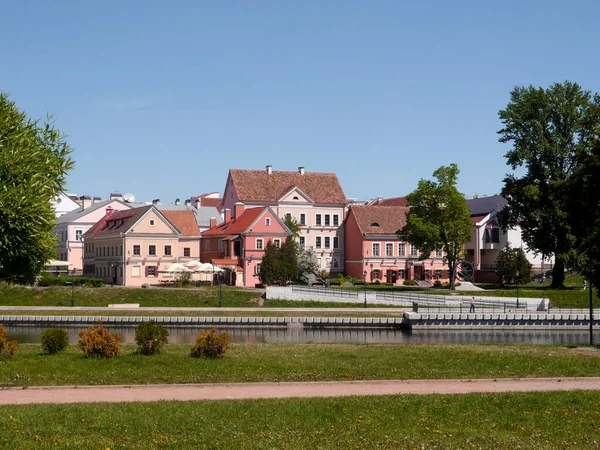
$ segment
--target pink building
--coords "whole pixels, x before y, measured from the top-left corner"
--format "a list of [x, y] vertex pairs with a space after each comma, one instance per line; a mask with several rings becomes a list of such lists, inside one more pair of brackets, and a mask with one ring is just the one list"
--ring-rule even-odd
[[265, 170], [248, 170], [230, 169], [224, 192], [223, 201], [224, 208], [232, 211], [238, 202], [242, 202], [246, 209], [270, 207], [277, 217], [282, 218], [289, 216], [293, 218], [300, 224], [301, 230], [299, 244], [304, 247], [313, 249], [320, 269], [329, 272], [344, 273], [344, 231], [343, 222], [347, 200], [336, 175], [332, 173], [320, 173], [306, 172], [303, 166], [296, 171], [274, 171], [269, 164]]
[[261, 262], [268, 242], [272, 242], [279, 247], [291, 233], [270, 207], [246, 209], [243, 203], [239, 202], [233, 206], [233, 215], [229, 209], [225, 210], [224, 222], [217, 226], [216, 221], [212, 223], [210, 229], [202, 233], [202, 245], [201, 258], [202, 262], [211, 263], [225, 269], [224, 279], [227, 284], [253, 287], [260, 282], [259, 274]]
[[130, 286], [140, 286], [144, 284], [159, 284], [161, 280], [171, 280], [173, 275], [164, 273], [164, 269], [174, 263], [181, 263], [200, 258], [200, 233], [195, 210], [171, 210], [159, 211], [156, 206], [151, 205], [122, 211], [111, 211], [107, 214], [83, 235], [84, 259], [84, 276], [100, 277], [107, 283]]
[[447, 267], [443, 264], [443, 252], [432, 253], [426, 260], [421, 260], [419, 251], [397, 236], [396, 232], [406, 224], [406, 214], [409, 208], [400, 206], [362, 206], [352, 205], [349, 210], [345, 222], [345, 265], [347, 274], [370, 283], [402, 284], [404, 280], [415, 280], [421, 285], [428, 285], [437, 280], [446, 281], [448, 277]]

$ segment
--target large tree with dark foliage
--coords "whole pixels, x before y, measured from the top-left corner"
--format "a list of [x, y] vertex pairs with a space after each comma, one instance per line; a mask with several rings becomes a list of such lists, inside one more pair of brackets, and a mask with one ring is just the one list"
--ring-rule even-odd
[[522, 248], [511, 248], [509, 244], [505, 248], [501, 249], [497, 258], [496, 259], [496, 267], [495, 272], [500, 278], [502, 284], [508, 283], [515, 284], [513, 283], [524, 284], [530, 282], [532, 278], [532, 265], [527, 259], [525, 253]]
[[33, 283], [48, 261], [55, 257], [56, 237], [52, 231], [55, 221], [55, 214], [51, 201], [59, 196], [64, 189], [67, 172], [72, 168], [70, 149], [61, 133], [49, 123], [40, 124], [30, 119], [4, 94], [0, 94], [0, 281]]
[[547, 88], [519, 86], [514, 89], [507, 107], [498, 113], [504, 127], [499, 131], [499, 142], [509, 143], [513, 146], [505, 155], [508, 164], [514, 172], [506, 175], [501, 193], [509, 203], [499, 214], [500, 224], [505, 230], [520, 225], [524, 242], [530, 250], [548, 256], [554, 256], [555, 261], [551, 288], [562, 288], [564, 284], [564, 270], [568, 263], [577, 261], [581, 228], [578, 223], [582, 211], [577, 211], [570, 196], [573, 192], [573, 177], [591, 153], [591, 147], [600, 125], [600, 96], [583, 90], [577, 83], [567, 82], [554, 84]]

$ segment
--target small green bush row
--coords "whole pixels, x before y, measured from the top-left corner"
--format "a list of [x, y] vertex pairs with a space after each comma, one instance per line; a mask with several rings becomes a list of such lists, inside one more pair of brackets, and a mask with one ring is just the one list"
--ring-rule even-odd
[[49, 286], [61, 286], [72, 283], [76, 286], [80, 286], [99, 287], [103, 286], [104, 282], [101, 278], [75, 277], [67, 276], [53, 276], [48, 274], [44, 274], [38, 281], [38, 285], [46, 287]]

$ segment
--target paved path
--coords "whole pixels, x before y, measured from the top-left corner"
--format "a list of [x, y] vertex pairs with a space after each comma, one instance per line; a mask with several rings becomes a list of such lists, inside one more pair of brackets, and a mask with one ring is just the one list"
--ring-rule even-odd
[[174, 400], [178, 401], [273, 398], [325, 397], [410, 394], [438, 394], [524, 392], [581, 390], [600, 390], [600, 377], [593, 378], [553, 378], [456, 380], [354, 381], [348, 382], [268, 383], [208, 384], [182, 385], [150, 385], [38, 387], [0, 389], [0, 404], [71, 403], [96, 402], [141, 402]]

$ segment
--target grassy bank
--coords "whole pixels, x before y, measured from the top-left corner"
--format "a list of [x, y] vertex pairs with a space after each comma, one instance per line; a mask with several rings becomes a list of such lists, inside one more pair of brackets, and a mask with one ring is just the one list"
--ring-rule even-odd
[[533, 377], [600, 376], [600, 352], [593, 350], [585, 351], [556, 346], [532, 345], [383, 345], [308, 344], [232, 344], [225, 357], [214, 360], [189, 358], [189, 346], [169, 345], [161, 354], [150, 357], [136, 354], [134, 346], [126, 346], [122, 355], [114, 359], [102, 360], [84, 358], [82, 352], [74, 348], [54, 356], [42, 355], [38, 345], [21, 345], [16, 358], [0, 357], [0, 386], [192, 383], [354, 380]]
[[210, 448], [264, 449], [281, 448], [295, 449], [382, 448], [507, 448], [600, 448], [600, 409], [597, 392], [554, 392], [529, 394], [481, 394], [434, 396], [395, 396], [316, 399], [253, 400], [247, 401], [145, 403], [0, 406], [0, 445], [9, 448], [162, 448], [185, 449]]
[[96, 316], [99, 318], [102, 316], [130, 316], [153, 317], [171, 316], [184, 317], [303, 317], [368, 317], [379, 318], [390, 317], [399, 318], [403, 317], [403, 310], [390, 310], [390, 312], [370, 312], [368, 310], [357, 308], [356, 311], [343, 311], [338, 312], [334, 309], [327, 311], [310, 311], [306, 312], [298, 311], [282, 311], [284, 312], [258, 310], [250, 312], [246, 311], [212, 309], [207, 311], [187, 310], [183, 309], [177, 310], [146, 311], [144, 310], [115, 310], [111, 309], [97, 310], [21, 310], [17, 309], [5, 310], [0, 310], [0, 315], [16, 315], [39, 316], [53, 315], [54, 316]]

